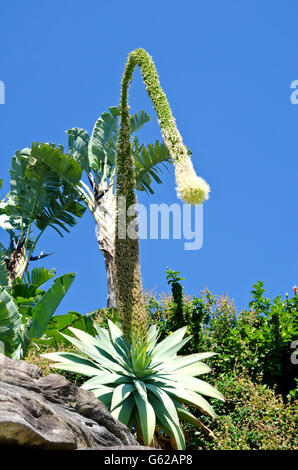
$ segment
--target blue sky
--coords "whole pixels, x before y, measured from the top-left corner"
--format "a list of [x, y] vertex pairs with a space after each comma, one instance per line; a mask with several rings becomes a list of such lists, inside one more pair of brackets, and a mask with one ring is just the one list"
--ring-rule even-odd
[[[148, 289], [156, 287], [159, 292], [168, 291], [165, 274], [166, 267], [180, 271], [185, 279], [185, 291], [196, 296], [205, 285], [215, 294], [227, 293], [240, 309], [248, 305], [251, 286], [259, 279], [263, 281], [269, 297], [292, 292], [292, 286], [298, 282], [298, 264], [297, 241], [298, 106], [290, 102], [290, 83], [298, 78], [298, 3], [294, 0], [224, 0], [152, 1], [144, 3], [138, 1], [54, 0], [47, 2], [34, 0], [2, 2], [0, 12], [0, 78], [6, 85], [6, 104], [0, 106], [0, 137], [1, 175], [4, 180], [3, 196], [8, 189], [8, 173], [11, 158], [15, 151], [37, 141], [67, 144], [65, 130], [77, 126], [91, 131], [95, 121], [109, 106], [118, 105], [121, 77], [127, 54], [135, 48], [143, 47], [151, 54], [156, 64], [162, 86], [168, 98], [183, 140], [193, 153], [193, 162], [198, 174], [206, 179], [212, 188], [210, 199], [204, 206], [204, 245], [199, 251], [184, 251], [184, 240], [141, 240], [141, 257], [143, 284]], [[54, 232], [48, 231], [38, 248], [56, 252], [42, 264], [56, 268], [58, 274], [75, 271], [77, 279], [59, 309], [59, 314], [71, 309], [85, 313], [106, 304], [106, 282], [103, 258], [97, 247], [92, 219], [87, 212], [82, 221], [63, 240]], [[138, 70], [135, 74], [130, 96], [131, 111], [146, 110], [153, 119], [139, 136], [140, 140], [149, 143], [161, 138], [153, 107], [145, 92]], [[164, 175], [164, 185], [155, 186], [156, 194], [152, 197], [139, 194], [139, 203], [177, 203], [173, 170]], [[0, 240], [7, 240], [2, 232]]]

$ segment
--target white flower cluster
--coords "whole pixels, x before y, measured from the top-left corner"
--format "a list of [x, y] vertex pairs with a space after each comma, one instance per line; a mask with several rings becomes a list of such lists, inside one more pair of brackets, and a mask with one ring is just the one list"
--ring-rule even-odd
[[182, 139], [177, 129], [173, 118], [171, 125], [174, 124], [176, 132], [164, 132], [164, 138], [174, 163], [175, 167], [175, 172], [177, 187], [176, 189], [178, 197], [182, 199], [186, 203], [195, 205], [202, 203], [209, 198], [210, 187], [204, 179], [200, 177], [198, 177], [193, 167], [192, 162], [182, 141]]

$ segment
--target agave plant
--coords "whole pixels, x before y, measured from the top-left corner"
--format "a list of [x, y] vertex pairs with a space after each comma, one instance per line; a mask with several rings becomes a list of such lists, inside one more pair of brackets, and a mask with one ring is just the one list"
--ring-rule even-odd
[[209, 366], [202, 362], [216, 353], [199, 353], [186, 356], [176, 354], [191, 338], [184, 338], [187, 327], [181, 328], [162, 341], [158, 343], [158, 331], [155, 325], [149, 327], [147, 339], [144, 343], [127, 341], [121, 330], [109, 320], [109, 330], [105, 330], [95, 323], [97, 334], [96, 338], [76, 328], [69, 328], [75, 337], [62, 335], [85, 355], [63, 352], [42, 354], [42, 356], [54, 361], [53, 368], [74, 372], [91, 378], [82, 385], [83, 389], [90, 390], [107, 406], [113, 417], [127, 425], [130, 429], [134, 428], [144, 444], [149, 446], [157, 440], [160, 431], [170, 436], [172, 448], [180, 450], [185, 449], [185, 438], [181, 422], [185, 421], [201, 426], [200, 421], [186, 409], [185, 404], [189, 404], [215, 418], [215, 412], [203, 395], [224, 400], [223, 395], [215, 388], [197, 377], [210, 371]]

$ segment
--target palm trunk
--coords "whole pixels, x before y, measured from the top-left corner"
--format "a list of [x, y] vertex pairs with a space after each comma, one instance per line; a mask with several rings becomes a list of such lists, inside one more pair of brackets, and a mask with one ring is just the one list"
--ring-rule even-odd
[[107, 277], [108, 292], [107, 299], [107, 307], [110, 308], [116, 308], [117, 304], [116, 303], [116, 295], [115, 274], [114, 258], [110, 253], [106, 252], [103, 252], [105, 260], [105, 262]]
[[28, 259], [25, 258], [25, 255], [23, 249], [21, 251], [16, 249], [12, 254], [11, 257], [6, 259], [5, 263], [6, 271], [7, 271], [8, 285], [10, 286], [12, 285], [14, 280], [18, 277], [22, 279], [24, 275], [28, 265]]
[[108, 295], [107, 296], [107, 308], [117, 308], [116, 297], [115, 272], [114, 256], [115, 250], [115, 197], [111, 187], [100, 200], [93, 215], [96, 222], [96, 235], [99, 248], [104, 255], [107, 278]]

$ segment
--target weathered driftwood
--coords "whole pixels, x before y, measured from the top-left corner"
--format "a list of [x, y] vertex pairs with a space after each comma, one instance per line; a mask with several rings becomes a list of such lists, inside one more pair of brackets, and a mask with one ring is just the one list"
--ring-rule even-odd
[[91, 392], [81, 389], [62, 376], [53, 374], [43, 377], [40, 369], [36, 366], [23, 361], [14, 361], [0, 354], [0, 446], [20, 446], [47, 449], [75, 449], [111, 447], [138, 446], [137, 442], [126, 426], [113, 418], [105, 406]]

